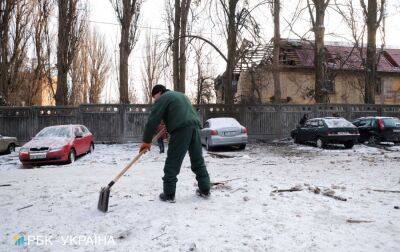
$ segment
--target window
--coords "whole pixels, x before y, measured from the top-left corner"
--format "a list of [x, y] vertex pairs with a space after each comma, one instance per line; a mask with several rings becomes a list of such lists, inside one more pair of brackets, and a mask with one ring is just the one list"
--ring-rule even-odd
[[377, 78], [375, 89], [375, 93], [378, 95], [380, 95], [382, 92], [383, 85], [382, 84], [382, 80], [381, 78]]
[[75, 136], [80, 135], [84, 134], [83, 133], [80, 127], [76, 127], [75, 126], [74, 131]]
[[312, 127], [318, 127], [319, 123], [319, 121], [315, 120], [311, 121], [310, 122], [310, 127], [314, 128]]
[[203, 128], [209, 128], [209, 122], [205, 122]]
[[80, 126], [81, 129], [84, 134], [86, 134], [90, 131], [84, 126]]
[[335, 93], [335, 81], [333, 80], [325, 80], [323, 88], [328, 94], [331, 94]]
[[321, 127], [325, 126], [324, 125], [322, 121], [323, 120], [319, 120], [318, 122], [318, 126]]

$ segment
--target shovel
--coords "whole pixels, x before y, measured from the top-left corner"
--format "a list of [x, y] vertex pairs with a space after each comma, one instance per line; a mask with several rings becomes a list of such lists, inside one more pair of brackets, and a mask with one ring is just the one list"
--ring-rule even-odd
[[[143, 150], [129, 162], [121, 172], [105, 187], [102, 187], [101, 191], [100, 192], [98, 204], [98, 210], [102, 211], [103, 212], [107, 212], [108, 210], [110, 192], [110, 188], [119, 180], [121, 176], [123, 176], [128, 169], [130, 169], [133, 164], [137, 162], [142, 155], [147, 151]], [[164, 134], [164, 130], [161, 130], [157, 135], [153, 137], [152, 142], [153, 143], [155, 142]]]

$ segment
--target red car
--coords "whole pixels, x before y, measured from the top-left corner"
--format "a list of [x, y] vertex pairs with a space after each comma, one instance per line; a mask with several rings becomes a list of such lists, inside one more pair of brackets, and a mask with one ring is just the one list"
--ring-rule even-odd
[[54, 163], [71, 163], [75, 161], [76, 157], [93, 151], [94, 149], [93, 136], [85, 126], [81, 125], [61, 125], [57, 126], [51, 126], [43, 129], [30, 141], [22, 146], [19, 153], [19, 158], [23, 165], [49, 164]]

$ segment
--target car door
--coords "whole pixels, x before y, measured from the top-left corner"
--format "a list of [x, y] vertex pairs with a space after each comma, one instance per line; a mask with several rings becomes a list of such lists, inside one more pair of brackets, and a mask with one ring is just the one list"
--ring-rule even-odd
[[7, 150], [5, 149], [9, 146], [6, 147], [6, 141], [4, 140], [2, 135], [0, 135], [0, 152], [3, 152]]
[[[85, 147], [83, 133], [80, 127], [79, 126], [75, 126], [74, 129], [74, 145], [76, 152], [77, 155], [80, 155], [84, 153], [85, 151]], [[79, 137], [80, 136], [82, 137]]]
[[358, 124], [358, 128], [361, 140], [364, 141], [368, 140], [371, 135], [372, 135], [373, 127], [373, 123], [374, 119], [362, 119], [356, 124]]
[[317, 120], [311, 120], [307, 131], [307, 140], [305, 141], [309, 141], [312, 142], [316, 140], [318, 134], [319, 126], [319, 121]]
[[310, 129], [310, 127], [311, 123], [310, 125], [311, 120], [307, 120], [304, 125], [299, 128], [297, 132], [297, 136], [299, 141], [309, 141], [307, 140], [308, 138], [308, 133]]
[[201, 131], [201, 140], [202, 144], [206, 144], [206, 142], [207, 132], [209, 131], [210, 123], [209, 121], [206, 121], [203, 126], [202, 130]]
[[85, 152], [85, 153], [89, 151], [92, 140], [91, 138], [91, 134], [88, 129], [84, 126], [81, 125], [80, 128], [83, 133], [83, 152]]

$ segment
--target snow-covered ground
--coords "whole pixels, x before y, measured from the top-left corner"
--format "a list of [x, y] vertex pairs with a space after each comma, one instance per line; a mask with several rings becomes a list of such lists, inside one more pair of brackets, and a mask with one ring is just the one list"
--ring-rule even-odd
[[[100, 188], [108, 183], [138, 150], [137, 144], [112, 145], [97, 145], [94, 153], [78, 159], [74, 164], [61, 166], [44, 166], [32, 169], [22, 169], [16, 154], [0, 156], [0, 185], [9, 184], [11, 186], [0, 186], [0, 251], [206, 251], [400, 251], [400, 211], [394, 207], [400, 205], [400, 193], [373, 190], [400, 190], [400, 147], [381, 149], [359, 145], [350, 150], [338, 149], [321, 150], [311, 146], [302, 146], [284, 143], [279, 145], [249, 145], [245, 151], [222, 151], [217, 155], [205, 153], [206, 163], [213, 182], [231, 180], [224, 185], [214, 186], [210, 200], [206, 200], [195, 196], [195, 181], [187, 156], [178, 178], [176, 204], [160, 202], [158, 196], [162, 189], [163, 164], [166, 154], [159, 155], [155, 146], [111, 190], [110, 211], [105, 214], [96, 210]], [[275, 189], [288, 189], [295, 186], [302, 191], [271, 193]], [[322, 194], [327, 192], [348, 199], [344, 202]], [[14, 239], [25, 237], [25, 246], [14, 245]], [[319, 195], [312, 191], [321, 189]]]

